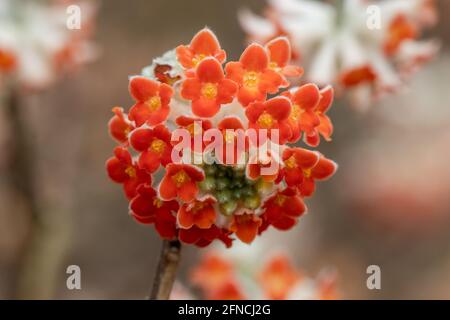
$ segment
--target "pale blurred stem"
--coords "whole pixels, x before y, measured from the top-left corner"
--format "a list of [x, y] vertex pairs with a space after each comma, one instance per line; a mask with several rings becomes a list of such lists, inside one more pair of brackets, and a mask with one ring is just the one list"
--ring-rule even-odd
[[162, 246], [159, 263], [156, 272], [152, 289], [150, 296], [150, 299], [155, 300], [168, 300], [174, 284], [178, 267], [181, 257], [181, 243], [177, 240], [172, 241], [164, 240]]
[[31, 145], [28, 139], [29, 135], [27, 131], [27, 127], [23, 121], [21, 99], [18, 91], [15, 87], [11, 87], [7, 100], [7, 105], [9, 116], [9, 124], [13, 131], [13, 143], [11, 143], [11, 150], [9, 166], [9, 173], [11, 184], [17, 193], [22, 199], [33, 220], [37, 219], [38, 211], [33, 184], [34, 175], [32, 168]]
[[12, 188], [27, 214], [29, 218], [29, 231], [19, 258], [19, 263], [17, 270], [14, 297], [21, 299], [47, 299], [52, 298], [57, 278], [58, 270], [61, 260], [64, 255], [67, 233], [62, 222], [63, 215], [59, 212], [50, 210], [44, 213], [40, 210], [34, 185], [36, 156], [33, 145], [30, 140], [31, 135], [23, 113], [25, 109], [18, 89], [12, 86], [7, 97], [8, 120], [13, 133], [12, 138], [9, 168], [9, 177]]

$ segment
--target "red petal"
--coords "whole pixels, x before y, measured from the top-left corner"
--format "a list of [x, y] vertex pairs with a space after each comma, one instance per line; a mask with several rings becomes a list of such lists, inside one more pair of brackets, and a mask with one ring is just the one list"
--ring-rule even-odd
[[153, 132], [152, 129], [146, 128], [140, 128], [133, 131], [130, 137], [130, 142], [132, 147], [137, 151], [143, 151], [147, 150], [150, 146], [152, 141], [153, 136]]
[[319, 180], [323, 180], [328, 178], [330, 177], [336, 172], [337, 168], [337, 164], [331, 160], [324, 158], [326, 157], [321, 157], [319, 161], [316, 166], [312, 169], [312, 177]]
[[269, 62], [268, 56], [266, 51], [261, 45], [257, 44], [252, 44], [247, 47], [240, 57], [240, 61], [246, 70], [251, 71], [263, 72], [267, 69]]
[[321, 96], [320, 101], [318, 105], [316, 110], [320, 112], [324, 113], [329, 109], [333, 102], [334, 96], [334, 91], [333, 87], [329, 86], [327, 86], [320, 91]]
[[238, 85], [233, 81], [229, 79], [224, 79], [219, 83], [218, 88], [218, 90], [217, 101], [223, 104], [231, 103], [233, 100], [236, 94], [238, 89]]
[[279, 37], [270, 41], [266, 46], [269, 52], [271, 62], [274, 62], [278, 65], [276, 66], [281, 68], [285, 66], [289, 61], [291, 57], [291, 49], [289, 40], [285, 37]]
[[200, 96], [202, 83], [196, 78], [187, 78], [187, 79], [183, 81], [181, 89], [181, 95], [184, 99], [191, 100], [195, 100], [199, 98]]
[[218, 129], [221, 130], [231, 129], [234, 130], [240, 129], [244, 129], [244, 127], [240, 119], [236, 117], [232, 116], [225, 118], [218, 123]]
[[150, 173], [154, 173], [159, 167], [161, 163], [160, 159], [160, 155], [150, 150], [145, 150], [147, 151], [142, 152], [139, 158], [139, 167], [145, 170]]
[[269, 93], [274, 94], [278, 92], [279, 88], [283, 84], [284, 80], [282, 76], [277, 72], [273, 70], [267, 68], [261, 76], [260, 82], [259, 85], [259, 90], [264, 92], [268, 92]]
[[251, 103], [246, 109], [246, 112], [245, 112], [248, 119], [251, 123], [256, 123], [259, 117], [266, 109], [266, 104], [261, 102], [253, 102], [255, 103]]
[[200, 97], [200, 98], [192, 102], [192, 111], [196, 116], [205, 118], [214, 116], [214, 115], [218, 113], [220, 109], [220, 105], [214, 98], [214, 100], [203, 97]]
[[190, 49], [196, 54], [201, 54], [209, 56], [214, 56], [220, 49], [220, 44], [217, 38], [213, 32], [206, 28], [197, 33], [193, 38], [190, 44]]
[[194, 216], [193, 212], [187, 210], [187, 203], [180, 208], [180, 209], [177, 214], [177, 220], [180, 227], [184, 229], [188, 229], [192, 227], [194, 224]]
[[224, 75], [221, 64], [214, 58], [206, 58], [200, 62], [197, 68], [196, 73], [199, 80], [204, 83], [217, 83], [224, 78]]
[[278, 96], [267, 101], [265, 104], [267, 111], [270, 114], [276, 119], [280, 121], [286, 120], [289, 116], [291, 111], [291, 102], [287, 98], [282, 96]]
[[143, 77], [134, 77], [130, 80], [129, 87], [129, 91], [133, 98], [137, 101], [145, 101], [150, 98], [158, 94], [160, 84], [156, 81]]
[[166, 174], [162, 180], [159, 186], [159, 194], [163, 200], [172, 200], [176, 198], [177, 194], [177, 189], [176, 185], [172, 180], [171, 176], [168, 175], [167, 171]]
[[178, 195], [181, 200], [185, 202], [189, 202], [193, 200], [194, 200], [198, 193], [198, 188], [195, 182], [194, 181], [190, 181], [188, 182], [187, 182], [182, 185], [181, 186], [178, 191]]
[[306, 84], [297, 89], [294, 93], [292, 99], [293, 103], [298, 105], [301, 109], [306, 110], [311, 110], [315, 108], [318, 104], [320, 99], [320, 92], [318, 88], [315, 84]]
[[111, 157], [113, 158], [108, 159], [106, 163], [106, 166], [107, 172], [110, 178], [114, 181], [118, 183], [122, 183], [128, 179], [130, 179], [129, 178], [128, 174], [124, 171], [127, 169], [128, 165], [124, 163], [115, 157]]

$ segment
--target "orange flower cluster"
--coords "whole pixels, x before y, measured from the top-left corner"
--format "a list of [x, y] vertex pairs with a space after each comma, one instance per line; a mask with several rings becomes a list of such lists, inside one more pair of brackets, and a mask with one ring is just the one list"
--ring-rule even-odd
[[[158, 58], [139, 75], [130, 78], [129, 91], [134, 103], [127, 115], [121, 107], [113, 108], [114, 115], [109, 123], [110, 134], [119, 144], [106, 164], [108, 174], [113, 181], [122, 184], [130, 204], [131, 215], [140, 223], [152, 224], [164, 239], [178, 239], [185, 243], [206, 246], [217, 238], [230, 247], [234, 236], [248, 244], [270, 226], [283, 230], [290, 229], [307, 210], [303, 199], [313, 194], [316, 180], [325, 180], [335, 173], [337, 165], [318, 152], [291, 146], [286, 143], [297, 143], [301, 139], [310, 146], [318, 146], [321, 137], [330, 142], [333, 127], [326, 113], [333, 101], [333, 90], [330, 86], [319, 89], [314, 83], [289, 89], [288, 77], [301, 77], [302, 69], [289, 65], [291, 54], [289, 41], [282, 37], [274, 39], [266, 45], [252, 44], [245, 49], [238, 61], [229, 62], [223, 67], [227, 55], [210, 29], [203, 29], [194, 37], [189, 45], [182, 45]], [[240, 138], [239, 131], [244, 132], [252, 130], [258, 134], [256, 139], [246, 136], [241, 147], [238, 142]], [[188, 146], [178, 147], [180, 129], [188, 135]], [[209, 136], [212, 129], [221, 135], [219, 139]], [[200, 164], [185, 159], [191, 160], [200, 154]], [[234, 160], [229, 163], [221, 161], [229, 156]], [[274, 164], [274, 169], [269, 175], [265, 171]], [[216, 148], [211, 148], [212, 142], [221, 144]], [[265, 150], [262, 157], [257, 156], [261, 150]]]

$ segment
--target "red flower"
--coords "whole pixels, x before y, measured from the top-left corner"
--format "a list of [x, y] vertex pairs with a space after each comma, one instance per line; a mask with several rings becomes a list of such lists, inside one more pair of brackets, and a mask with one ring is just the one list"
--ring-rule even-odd
[[190, 276], [191, 282], [195, 285], [200, 287], [203, 291], [208, 292], [215, 291], [219, 289], [225, 285], [229, 280], [234, 278], [233, 271], [233, 267], [231, 263], [227, 260], [223, 258], [219, 255], [210, 252], [203, 256], [200, 264], [195, 267], [192, 271]]
[[398, 50], [402, 43], [407, 40], [411, 40], [415, 39], [418, 35], [418, 31], [414, 24], [410, 21], [403, 15], [401, 14], [396, 16], [390, 24], [388, 28], [387, 37], [384, 42], [384, 51], [386, 55], [391, 56], [395, 54]]
[[192, 201], [198, 195], [198, 187], [196, 183], [203, 180], [205, 176], [202, 170], [192, 165], [171, 163], [166, 166], [166, 173], [159, 186], [159, 193], [162, 199], [167, 200], [172, 200], [177, 197], [186, 202]]
[[134, 149], [140, 152], [139, 163], [140, 168], [144, 169], [151, 173], [155, 172], [161, 165], [165, 166], [171, 162], [172, 145], [171, 144], [171, 134], [167, 128], [163, 125], [158, 125], [153, 128], [139, 128], [133, 131], [130, 137], [130, 142]]
[[283, 84], [283, 78], [280, 74], [269, 67], [269, 58], [266, 50], [261, 45], [255, 44], [248, 46], [241, 56], [239, 62], [229, 62], [226, 66], [226, 73], [228, 78], [239, 84], [238, 99], [241, 104], [245, 107], [250, 103], [256, 101], [264, 101], [268, 93], [273, 94], [277, 93], [279, 89]]
[[173, 239], [177, 236], [176, 221], [173, 213], [178, 211], [179, 206], [177, 201], [163, 201], [157, 197], [156, 192], [150, 185], [142, 184], [137, 189], [137, 196], [131, 200], [130, 205], [131, 215], [139, 222], [145, 224], [155, 224], [155, 228], [164, 239]]
[[126, 117], [123, 112], [123, 108], [118, 107], [114, 107], [112, 110], [115, 114], [110, 120], [108, 124], [110, 134], [113, 138], [119, 142], [124, 144], [128, 142], [128, 134], [135, 128]]
[[214, 207], [216, 201], [213, 197], [209, 196], [205, 198], [200, 200], [193, 200], [192, 202], [186, 203], [182, 206], [178, 212], [177, 217], [178, 225], [184, 229], [188, 229], [194, 226], [194, 225], [201, 229], [209, 229], [215, 223], [216, 219], [216, 211]]
[[178, 60], [184, 68], [189, 69], [196, 67], [202, 60], [208, 57], [212, 57], [216, 58], [219, 62], [223, 63], [226, 59], [226, 55], [225, 51], [220, 48], [219, 42], [213, 32], [206, 28], [196, 34], [193, 38], [189, 46], [182, 45], [177, 47], [176, 52]]
[[17, 60], [15, 56], [10, 52], [3, 49], [0, 49], [0, 72], [4, 72], [6, 73], [10, 72], [16, 68], [17, 66]]
[[320, 123], [318, 115], [314, 112], [319, 103], [321, 97], [320, 92], [317, 86], [313, 84], [307, 84], [300, 87], [293, 92], [287, 92], [283, 94], [290, 99], [292, 103], [292, 107], [288, 122], [291, 127], [293, 133], [290, 142], [297, 142], [301, 135], [301, 130], [307, 133], [311, 133]]
[[231, 165], [232, 164], [236, 164], [242, 155], [248, 147], [247, 139], [245, 135], [244, 127], [240, 119], [234, 116], [230, 116], [225, 118], [218, 123], [217, 128], [222, 132], [223, 140], [223, 146], [215, 155], [219, 162], [219, 163]]
[[289, 82], [284, 77], [300, 77], [303, 73], [303, 69], [300, 67], [292, 65], [288, 65], [292, 55], [291, 52], [291, 46], [289, 40], [285, 37], [277, 37], [266, 44], [266, 48], [269, 54], [269, 67], [283, 76], [283, 82], [282, 87], [286, 87], [289, 86]]
[[364, 66], [353, 68], [343, 73], [340, 77], [340, 81], [342, 85], [349, 88], [354, 87], [360, 85], [364, 83], [372, 83], [376, 80], [377, 76], [373, 68], [369, 65], [364, 65]]
[[246, 168], [246, 175], [249, 179], [254, 180], [261, 178], [267, 182], [271, 182], [276, 181], [278, 177], [280, 172], [280, 164], [275, 157], [273, 157], [271, 152], [267, 149], [267, 155], [265, 156], [260, 154], [261, 152], [252, 156], [250, 158]]
[[305, 172], [309, 172], [318, 162], [320, 157], [319, 153], [301, 148], [287, 148], [283, 153], [282, 158], [284, 163], [283, 174], [286, 184], [290, 187], [300, 186], [304, 179]]
[[183, 242], [189, 244], [194, 244], [200, 247], [205, 247], [209, 245], [213, 241], [217, 239], [225, 243], [226, 246], [229, 247], [231, 246], [231, 239], [229, 238], [227, 233], [220, 229], [216, 225], [212, 225], [210, 229], [201, 229], [196, 226], [194, 226], [189, 229], [179, 229], [179, 239]]
[[319, 120], [319, 125], [315, 127], [312, 131], [306, 133], [304, 137], [304, 141], [309, 145], [314, 147], [320, 144], [320, 134], [327, 141], [331, 141], [331, 136], [333, 132], [333, 125], [330, 119], [326, 114], [333, 102], [334, 95], [334, 91], [331, 86], [327, 86], [320, 91], [320, 99], [318, 104], [315, 109], [315, 112]]
[[[198, 152], [202, 152], [206, 145], [203, 136], [204, 132], [213, 127], [211, 121], [203, 119], [190, 117], [186, 116], [181, 116], [176, 119], [176, 124], [185, 129], [190, 133], [191, 138], [190, 149]], [[199, 147], [195, 145], [194, 139], [201, 139], [201, 144]], [[174, 141], [175, 143], [179, 141]]]
[[192, 111], [196, 116], [203, 117], [212, 117], [220, 110], [220, 106], [223, 104], [231, 103], [233, 100], [237, 90], [237, 86], [235, 82], [225, 78], [221, 65], [215, 58], [206, 58], [200, 62], [196, 69], [195, 76], [191, 78], [187, 78], [182, 84], [181, 92], [181, 96], [186, 99], [192, 101]]
[[229, 229], [233, 232], [235, 232], [236, 236], [242, 241], [249, 244], [253, 241], [258, 233], [258, 230], [262, 223], [262, 219], [254, 214], [248, 213], [244, 213], [239, 215], [233, 215], [233, 219], [231, 225]]
[[[274, 130], [278, 130], [279, 136], [279, 141], [273, 141], [279, 144], [285, 144], [291, 136], [292, 132], [290, 126], [286, 123], [291, 111], [291, 102], [285, 97], [280, 96], [271, 99], [265, 102], [255, 102], [249, 105], [246, 109], [246, 115], [249, 121], [249, 128], [258, 130], [261, 129], [267, 129], [268, 133], [269, 139], [273, 140]], [[264, 141], [259, 141], [259, 143], [264, 143]]]
[[263, 207], [265, 210], [264, 217], [271, 225], [280, 230], [288, 230], [294, 226], [297, 222], [297, 219], [306, 211], [306, 207], [301, 197], [297, 193], [294, 189], [288, 188], [271, 197], [264, 203]]
[[123, 184], [125, 193], [128, 199], [131, 199], [136, 196], [136, 190], [139, 185], [143, 183], [151, 183], [152, 180], [150, 175], [149, 175], [143, 170], [139, 169], [137, 165], [133, 163], [132, 158], [127, 148], [121, 147], [116, 147], [114, 150], [114, 156], [107, 160], [106, 165], [107, 171], [110, 178], [115, 182]]
[[170, 110], [169, 103], [173, 94], [173, 89], [168, 84], [162, 83], [143, 77], [134, 77], [130, 80], [129, 89], [131, 95], [137, 103], [130, 109], [129, 118], [135, 121], [137, 126], [140, 126], [146, 123], [150, 126], [156, 125], [166, 120]]
[[289, 292], [296, 284], [301, 277], [299, 273], [295, 269], [286, 255], [278, 255], [271, 258], [264, 267], [258, 278], [259, 278], [267, 298], [273, 300], [279, 300], [286, 299]]
[[301, 195], [305, 197], [311, 196], [315, 190], [315, 180], [325, 180], [329, 178], [336, 172], [337, 168], [337, 164], [331, 160], [328, 159], [321, 155], [316, 165], [312, 168], [308, 170], [303, 170], [303, 174], [304, 176], [303, 181], [299, 188]]

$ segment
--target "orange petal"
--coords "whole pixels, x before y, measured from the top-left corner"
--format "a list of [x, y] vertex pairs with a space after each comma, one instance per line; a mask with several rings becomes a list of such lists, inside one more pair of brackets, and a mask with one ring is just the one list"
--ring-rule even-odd
[[262, 72], [267, 69], [269, 63], [269, 59], [266, 51], [261, 45], [257, 44], [252, 44], [246, 48], [240, 57], [240, 61], [246, 70], [253, 71]]
[[315, 84], [306, 84], [297, 89], [294, 93], [292, 97], [293, 103], [297, 105], [304, 110], [311, 110], [315, 108], [318, 104], [320, 100], [320, 92], [318, 88]]
[[193, 38], [190, 44], [191, 50], [196, 54], [202, 54], [208, 56], [212, 56], [216, 54], [220, 49], [220, 44], [217, 38], [214, 33], [210, 29], [205, 28], [198, 32]]
[[276, 63], [278, 67], [282, 68], [286, 66], [289, 61], [291, 57], [291, 49], [289, 40], [285, 37], [277, 37], [266, 44], [266, 48], [268, 49], [270, 57], [270, 61]]
[[153, 80], [143, 77], [132, 77], [129, 83], [129, 91], [132, 96], [135, 100], [140, 102], [145, 101], [151, 97], [157, 95], [159, 88], [160, 84]]
[[196, 70], [196, 73], [199, 80], [204, 83], [217, 83], [224, 78], [224, 75], [221, 64], [214, 58], [206, 58], [200, 62]]

